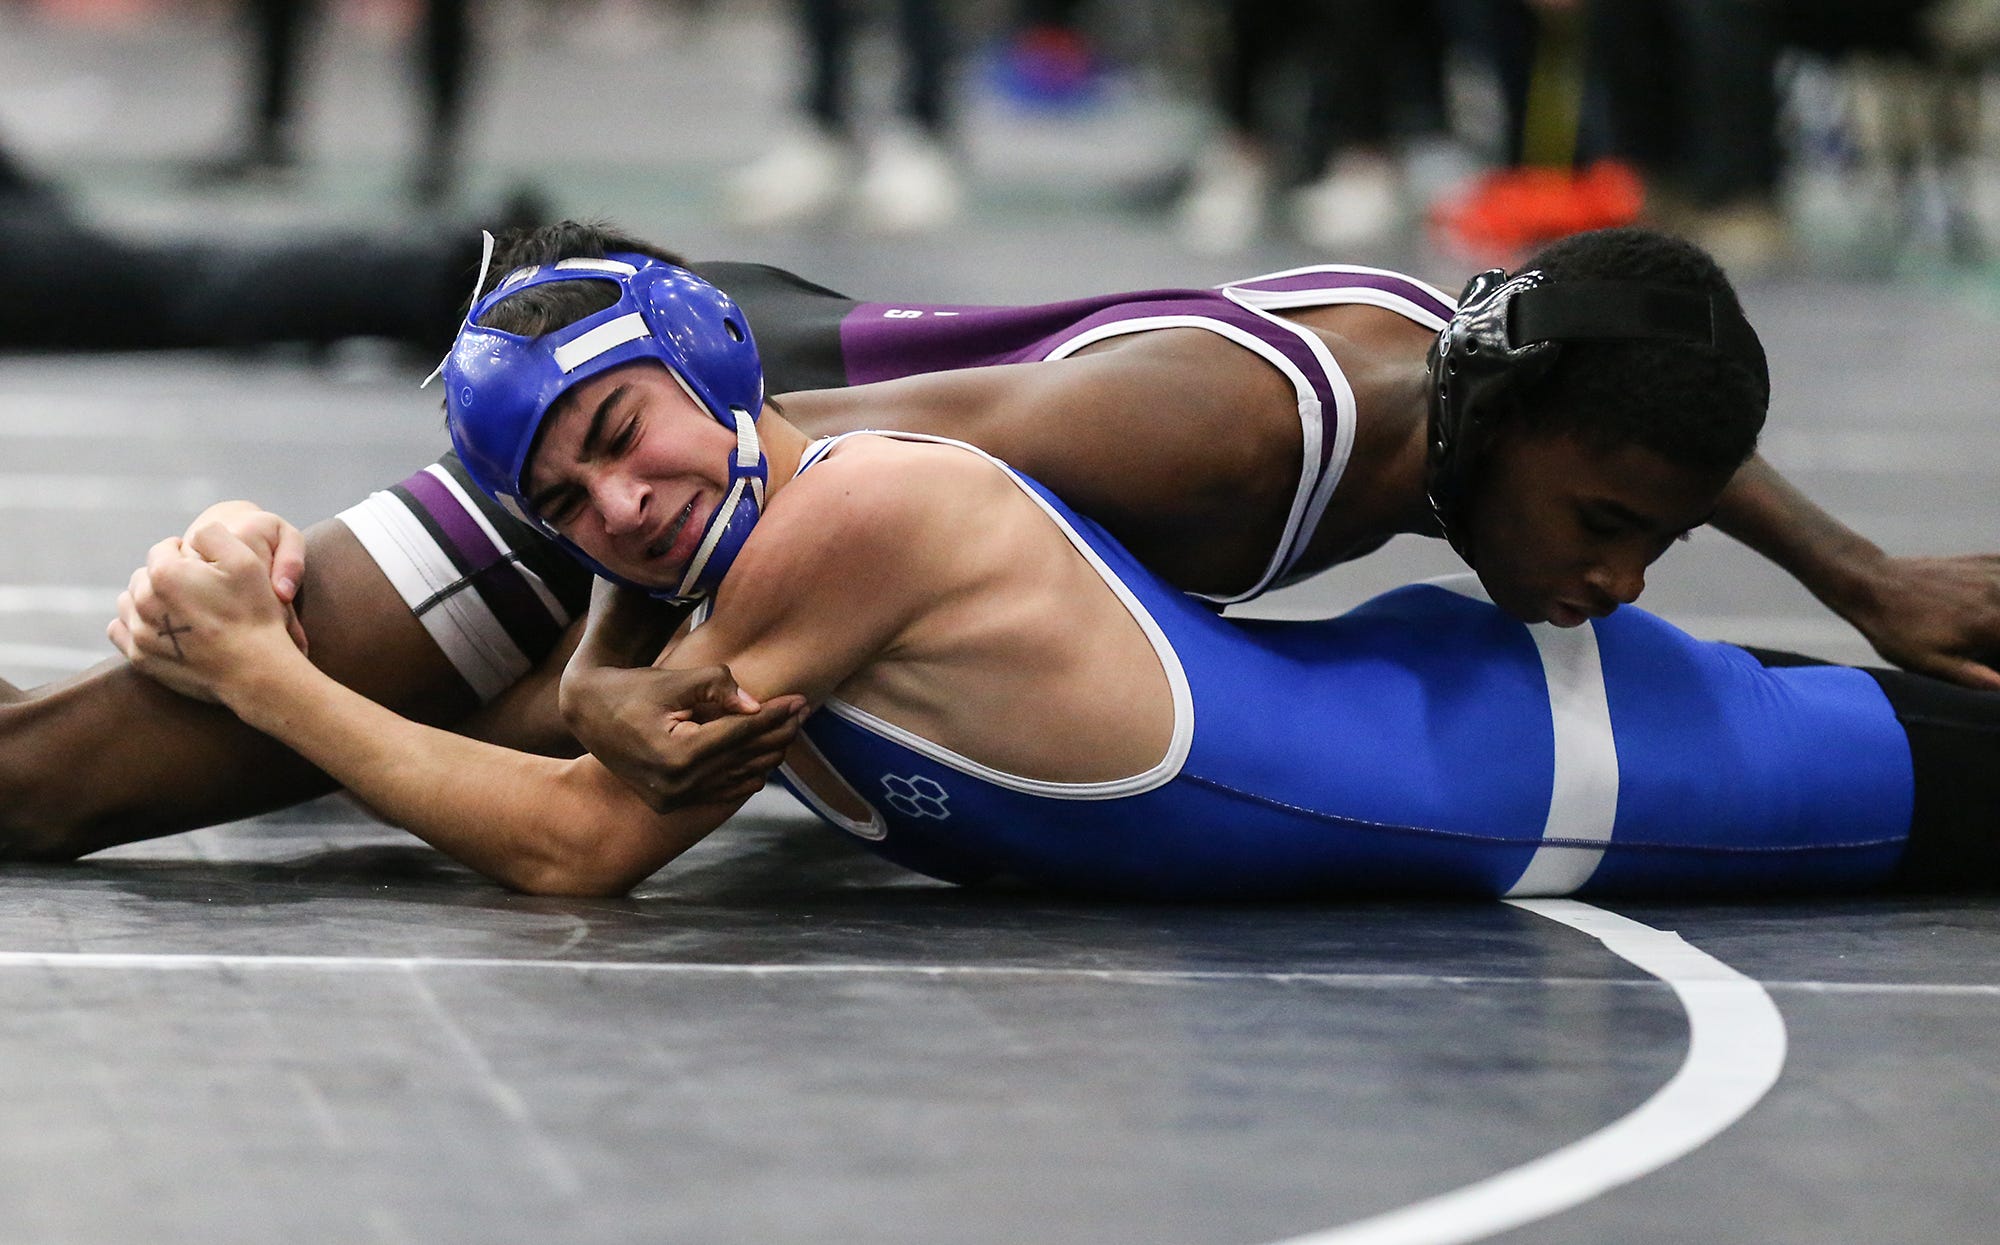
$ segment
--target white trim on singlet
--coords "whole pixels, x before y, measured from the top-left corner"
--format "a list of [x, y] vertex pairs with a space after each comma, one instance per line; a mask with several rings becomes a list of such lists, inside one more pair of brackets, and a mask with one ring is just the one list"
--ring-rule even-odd
[[[1280, 581], [1300, 560], [1349, 464], [1358, 423], [1358, 405], [1349, 382], [1325, 341], [1307, 326], [1296, 324], [1259, 306], [1241, 300], [1233, 290], [1224, 287], [1223, 294], [1256, 315], [1298, 336], [1318, 360], [1335, 400], [1334, 441], [1327, 463], [1307, 494], [1299, 525], [1289, 542], [1280, 550], [1280, 562], [1265, 583]], [[1313, 305], [1345, 305], [1321, 302]]]
[[1102, 800], [1130, 797], [1163, 785], [1178, 775], [1191, 748], [1194, 726], [1192, 694], [1186, 673], [1166, 634], [1127, 585], [1106, 564], [1086, 540], [1017, 473], [1000, 460], [970, 444], [948, 438], [915, 433], [860, 430], [825, 439], [809, 448], [801, 463], [801, 472], [841, 441], [853, 436], [872, 435], [898, 440], [952, 446], [973, 453], [1001, 470], [1052, 522], [1114, 594], [1146, 636], [1169, 683], [1175, 723], [1167, 751], [1159, 762], [1138, 774], [1115, 780], [1077, 783], [1032, 779], [987, 766], [837, 698], [829, 697], [821, 707], [860, 728], [948, 767], [1001, 788], [1045, 798], [1075, 800]]
[[[1062, 359], [1090, 344], [1117, 336], [1172, 327], [1191, 327], [1213, 332], [1265, 359], [1289, 379], [1295, 389], [1302, 436], [1301, 472], [1283, 532], [1264, 570], [1249, 588], [1234, 594], [1189, 593], [1205, 600], [1224, 605], [1247, 600], [1270, 588], [1296, 554], [1291, 553], [1321, 475], [1322, 412], [1318, 393], [1305, 373], [1278, 348], [1242, 328], [1217, 319], [1195, 315], [1179, 314], [1113, 321], [1067, 339], [1043, 357], [1047, 362]], [[1344, 454], [1352, 442], [1352, 418], [1338, 421], [1336, 452]], [[1345, 460], [1330, 464], [1337, 475]], [[1349, 393], [1347, 414], [1352, 415], [1352, 397]]]
[[1305, 266], [1248, 278], [1216, 287], [1226, 298], [1302, 339], [1318, 361], [1336, 398], [1335, 443], [1324, 470], [1313, 486], [1296, 538], [1282, 553], [1283, 561], [1270, 582], [1282, 581], [1302, 557], [1349, 464], [1359, 421], [1358, 406], [1351, 385], [1323, 338], [1311, 329], [1274, 313], [1278, 310], [1357, 305], [1372, 306], [1398, 314], [1432, 331], [1442, 330], [1447, 321], [1408, 297], [1366, 286], [1339, 286], [1277, 291], [1246, 289], [1252, 283], [1314, 275], [1387, 277], [1410, 283], [1452, 308], [1456, 301], [1422, 281], [1389, 270], [1357, 265], [1330, 264]]
[[865, 822], [855, 820], [834, 807], [786, 762], [777, 767], [787, 782], [788, 788], [812, 810], [839, 828], [861, 839], [873, 842], [883, 840], [887, 835], [886, 821], [877, 807], [857, 791], [834, 768], [809, 738], [801, 734], [794, 738], [792, 747], [801, 747], [810, 752], [821, 767], [847, 790], [849, 795], [869, 811], [870, 819]]
[[446, 552], [400, 498], [387, 491], [379, 491], [335, 516], [350, 530], [482, 703], [490, 701], [525, 674], [532, 664]]
[[[1245, 288], [1254, 283], [1322, 273], [1340, 275], [1381, 276], [1409, 282], [1449, 308], [1456, 308], [1456, 299], [1421, 280], [1400, 272], [1361, 265], [1330, 264], [1305, 266], [1251, 277], [1216, 287], [1244, 305], [1270, 310], [1314, 306], [1369, 305], [1393, 311], [1436, 331], [1441, 331], [1447, 321], [1421, 304], [1392, 292], [1361, 286], [1276, 291]], [[1329, 302], [1324, 295], [1337, 292], [1343, 297]]]
[[[504, 556], [512, 552], [513, 546], [491, 523], [474, 499], [442, 465], [433, 463], [424, 471], [438, 481], [452, 496], [483, 533]], [[571, 620], [571, 614], [554, 595], [541, 576], [516, 559], [513, 565], [559, 627], [566, 627]]]
[[[1618, 758], [1594, 623], [1587, 622], [1571, 629], [1544, 623], [1525, 625], [1540, 656], [1549, 696], [1554, 740], [1554, 766], [1550, 803], [1542, 838], [1564, 841], [1540, 845], [1505, 897], [1568, 895], [1583, 886], [1598, 868], [1615, 826], [1619, 788]], [[1424, 582], [1491, 605], [1491, 600], [1474, 574], [1463, 573]]]

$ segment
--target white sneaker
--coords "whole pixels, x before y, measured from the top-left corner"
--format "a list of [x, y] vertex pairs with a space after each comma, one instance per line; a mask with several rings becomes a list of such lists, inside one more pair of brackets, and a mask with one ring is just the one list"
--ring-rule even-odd
[[1262, 231], [1270, 178], [1266, 164], [1256, 153], [1239, 142], [1223, 139], [1209, 145], [1196, 157], [1191, 182], [1176, 210], [1177, 231], [1184, 246], [1198, 254], [1216, 256], [1232, 254], [1245, 249]]
[[883, 234], [909, 234], [935, 231], [957, 218], [964, 204], [964, 186], [953, 159], [942, 144], [928, 136], [892, 128], [870, 144], [869, 158], [856, 192], [855, 217], [860, 228]]
[[839, 203], [849, 177], [853, 154], [847, 144], [817, 129], [808, 129], [788, 137], [756, 161], [735, 171], [725, 181], [724, 190], [731, 222], [752, 228], [773, 228], [796, 224], [825, 215]]
[[1337, 159], [1322, 178], [1294, 192], [1291, 204], [1293, 224], [1302, 241], [1329, 251], [1346, 251], [1383, 242], [1393, 236], [1404, 221], [1400, 176], [1396, 164], [1385, 157], [1350, 155]]

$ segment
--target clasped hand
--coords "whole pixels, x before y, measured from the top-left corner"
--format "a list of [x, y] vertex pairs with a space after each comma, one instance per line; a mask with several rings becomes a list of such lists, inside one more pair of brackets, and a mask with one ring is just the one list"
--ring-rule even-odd
[[277, 662], [302, 656], [308, 647], [293, 604], [303, 569], [303, 544], [296, 527], [244, 501], [212, 506], [181, 536], [156, 543], [118, 600], [118, 615], [107, 627], [107, 637], [141, 673], [186, 696], [209, 701], [226, 701], [231, 687]]
[[586, 668], [573, 664], [561, 682], [561, 706], [566, 722], [582, 744], [655, 811], [664, 812], [686, 804], [742, 800], [757, 790], [784, 758], [806, 716], [807, 702], [798, 695], [776, 696], [759, 702], [739, 688], [726, 665], [683, 669]]

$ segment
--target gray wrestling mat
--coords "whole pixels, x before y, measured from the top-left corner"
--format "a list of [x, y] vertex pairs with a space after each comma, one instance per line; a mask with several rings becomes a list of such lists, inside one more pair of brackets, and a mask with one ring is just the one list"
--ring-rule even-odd
[[[1614, 906], [1618, 918], [1556, 906], [1369, 904], [1277, 908], [1090, 906], [955, 891], [881, 865], [769, 792], [710, 841], [624, 901], [549, 901], [506, 894], [340, 801], [109, 853], [77, 866], [0, 868], [0, 1241], [25, 1243], [351, 1241], [1244, 1245], [1494, 1239], [1524, 1243], [1991, 1241], [2000, 1125], [2000, 911], [1988, 901]], [[112, 598], [148, 545], [217, 497], [247, 495], [303, 520], [327, 515], [429, 460], [441, 443], [434, 398], [414, 392], [418, 366], [358, 348], [329, 357], [0, 358], [0, 677], [34, 684], [97, 659]], [[487, 178], [541, 166], [573, 188], [565, 210], [607, 210], [700, 253], [775, 260], [858, 294], [1003, 300], [1240, 275], [1324, 259], [1280, 241], [1227, 266], [1177, 253], [1160, 220], [1118, 206], [1118, 177], [1171, 155], [1188, 118], [1142, 91], [1079, 125], [974, 117], [990, 199], [947, 236], [894, 247], [842, 231], [751, 239], [729, 231], [690, 187], [764, 132], [775, 104], [694, 141], [682, 161], [605, 172], [559, 141], [576, 116], [525, 95], [555, 72], [514, 51], [488, 86], [534, 138]], [[1863, 285], [1822, 276], [1756, 284], [1746, 298], [1769, 343], [1778, 393], [1768, 455], [1832, 510], [1899, 553], [2000, 547], [2000, 370], [1990, 298], [1926, 281]], [[352, 125], [327, 180], [281, 195], [172, 198], [146, 160], [193, 153], [200, 120], [224, 117], [215, 30], [149, 28], [108, 39], [8, 19], [0, 120], [23, 129], [42, 90], [130, 123], [22, 139], [81, 165], [102, 208], [136, 228], [367, 214], [396, 168], [363, 91], [335, 95]], [[1865, 660], [1860, 640], [1728, 539], [1704, 532], [1658, 567], [1646, 603], [1700, 634]], [[1402, 543], [1277, 602], [1275, 612], [1330, 611], [1453, 564], [1423, 542]], [[1459, 267], [1419, 251], [1343, 258], [1404, 265], [1451, 285]], [[769, 53], [775, 32], [748, 18], [714, 35]], [[338, 84], [391, 72], [390, 49], [372, 46]], [[667, 78], [690, 95], [715, 73], [688, 55]], [[574, 71], [586, 53], [552, 37], [532, 54]], [[641, 63], [629, 49], [602, 71], [631, 86]], [[1108, 134], [1141, 153], [1096, 163]]]

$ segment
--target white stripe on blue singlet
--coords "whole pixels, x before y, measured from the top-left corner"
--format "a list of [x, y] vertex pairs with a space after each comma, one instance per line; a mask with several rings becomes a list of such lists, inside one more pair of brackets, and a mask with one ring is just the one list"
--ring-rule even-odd
[[[1595, 873], [1615, 827], [1619, 787], [1618, 760], [1594, 625], [1588, 622], [1575, 628], [1559, 628], [1547, 623], [1525, 625], [1540, 656], [1549, 695], [1554, 739], [1554, 766], [1550, 804], [1541, 844], [1522, 873], [1506, 892], [1507, 897], [1571, 895]], [[1491, 604], [1476, 576], [1468, 573], [1426, 581], [1435, 586]]]

